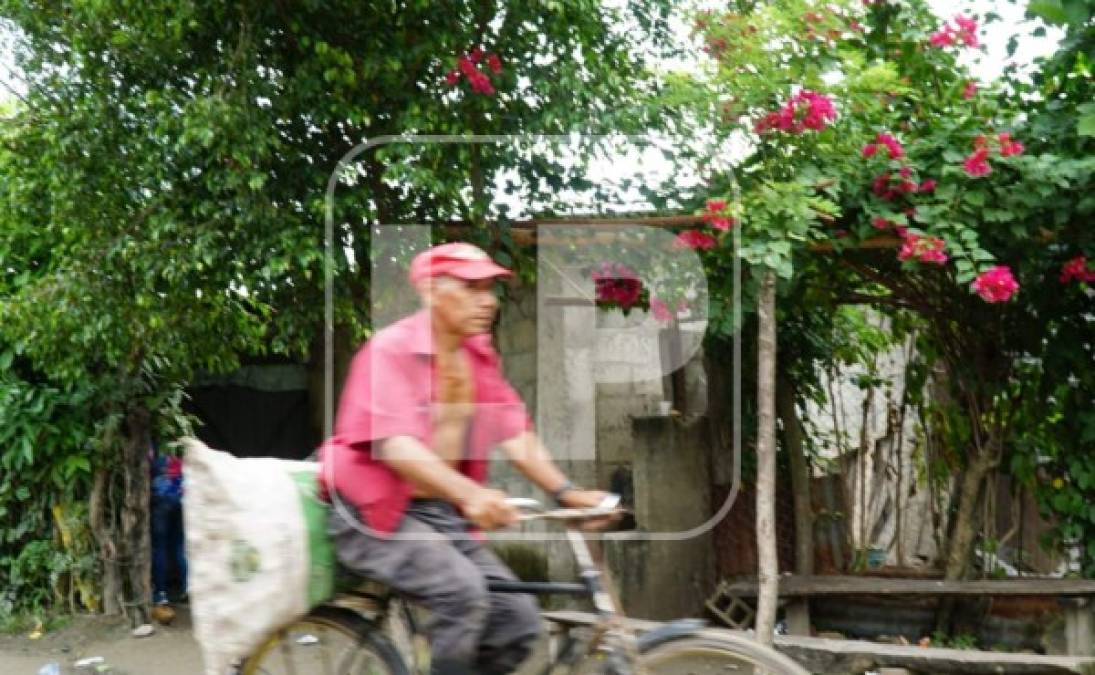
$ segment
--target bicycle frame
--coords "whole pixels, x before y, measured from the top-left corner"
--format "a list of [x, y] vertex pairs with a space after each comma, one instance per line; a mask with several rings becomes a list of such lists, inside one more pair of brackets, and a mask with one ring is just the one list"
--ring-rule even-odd
[[[586, 639], [579, 638], [568, 632], [562, 644], [550, 658], [542, 673], [547, 675], [558, 666], [575, 666], [581, 658], [594, 653], [605, 637], [620, 642], [619, 649], [609, 649], [609, 672], [619, 675], [631, 675], [633, 656], [637, 654], [635, 636], [618, 621], [621, 615], [614, 598], [605, 585], [603, 572], [595, 560], [588, 541], [573, 521], [566, 521], [566, 536], [578, 567], [580, 582], [554, 582], [488, 581], [489, 592], [530, 594], [539, 596], [550, 595], [566, 595], [589, 598], [599, 619], [592, 629], [592, 636]], [[371, 613], [378, 624], [389, 616], [391, 599], [399, 596], [387, 589], [379, 595], [359, 587], [343, 597], [364, 599], [367, 606], [354, 608], [360, 612]], [[403, 601], [400, 613], [413, 641], [423, 636], [409, 604]], [[549, 512], [530, 515], [529, 519], [553, 516]], [[419, 671], [417, 657], [411, 665], [415, 672]]]
[[[541, 672], [546, 675], [559, 665], [573, 666], [584, 656], [591, 654], [603, 637], [610, 632], [620, 633], [616, 620], [619, 614], [615, 600], [605, 587], [603, 573], [595, 561], [586, 539], [579, 529], [566, 527], [567, 539], [578, 565], [580, 582], [488, 582], [488, 588], [491, 592], [514, 593], [525, 593], [539, 595], [570, 595], [589, 598], [599, 619], [594, 629], [593, 637], [585, 641], [568, 633], [563, 643]], [[621, 668], [619, 663], [616, 669], [622, 674], [630, 671]]]

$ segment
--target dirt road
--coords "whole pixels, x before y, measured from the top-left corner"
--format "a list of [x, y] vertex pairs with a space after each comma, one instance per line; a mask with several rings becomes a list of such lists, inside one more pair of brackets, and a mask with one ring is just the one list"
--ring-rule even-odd
[[96, 669], [74, 669], [73, 664], [80, 659], [97, 656], [103, 657], [111, 675], [201, 675], [201, 661], [199, 651], [190, 631], [189, 617], [183, 611], [169, 627], [158, 626], [154, 635], [143, 638], [130, 637], [128, 622], [102, 617], [78, 617], [63, 629], [47, 634], [38, 640], [31, 640], [25, 635], [0, 636], [0, 673], [7, 675], [36, 675], [45, 664], [57, 663], [64, 675], [93, 675]]

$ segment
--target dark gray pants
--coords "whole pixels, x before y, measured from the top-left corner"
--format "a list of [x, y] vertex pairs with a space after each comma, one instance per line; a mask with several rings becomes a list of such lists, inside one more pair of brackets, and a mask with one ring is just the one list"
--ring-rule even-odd
[[413, 500], [396, 532], [405, 535], [424, 535], [422, 539], [374, 537], [332, 510], [329, 526], [340, 564], [355, 573], [379, 582], [431, 610], [427, 629], [433, 662], [461, 664], [485, 675], [511, 673], [528, 655], [540, 631], [539, 608], [532, 596], [487, 592], [487, 579], [514, 581], [517, 577], [482, 543], [476, 539], [440, 537], [436, 535], [467, 534], [468, 523], [451, 504], [438, 500]]

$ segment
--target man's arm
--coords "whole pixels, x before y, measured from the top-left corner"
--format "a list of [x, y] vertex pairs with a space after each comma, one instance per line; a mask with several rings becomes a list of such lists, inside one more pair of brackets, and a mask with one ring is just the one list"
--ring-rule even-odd
[[[500, 444], [509, 459], [522, 474], [547, 493], [554, 494], [568, 482], [566, 477], [553, 461], [546, 447], [534, 432], [528, 431]], [[598, 506], [608, 493], [597, 490], [588, 490], [572, 489], [566, 491], [559, 499], [563, 505], [574, 508], [590, 508]]]
[[489, 530], [512, 525], [517, 519], [517, 511], [506, 502], [507, 495], [501, 491], [485, 488], [453, 468], [413, 436], [395, 436], [382, 441], [380, 445], [380, 459], [393, 469], [397, 474], [415, 485], [456, 505], [467, 518], [481, 528]]

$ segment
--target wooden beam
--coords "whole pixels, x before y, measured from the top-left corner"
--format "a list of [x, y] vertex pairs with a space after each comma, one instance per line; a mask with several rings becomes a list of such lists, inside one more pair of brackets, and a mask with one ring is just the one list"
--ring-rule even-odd
[[[916, 673], [1009, 674], [1064, 674], [1095, 675], [1095, 659], [1070, 657], [892, 645], [853, 640], [833, 640], [809, 637], [776, 635], [774, 641], [774, 648], [812, 673], [856, 673], [883, 668], [905, 668]], [[564, 628], [591, 626], [599, 620], [593, 614], [573, 611], [555, 611], [542, 613], [546, 620]], [[731, 649], [743, 641], [753, 641], [748, 633], [720, 628], [705, 628], [700, 631], [701, 635], [718, 640]], [[628, 625], [640, 633], [656, 629], [661, 623], [636, 619], [627, 619]]]
[[[646, 216], [640, 215], [624, 217], [577, 216], [566, 218], [544, 218], [515, 222], [509, 225], [512, 238], [517, 245], [524, 247], [543, 245], [580, 245], [593, 243], [610, 244], [616, 240], [616, 234], [610, 231], [594, 235], [589, 239], [576, 240], [572, 238], [558, 237], [546, 232], [541, 232], [539, 228], [564, 227], [599, 227], [610, 228], [634, 225], [669, 229], [704, 225], [703, 217], [693, 214], [666, 216]], [[856, 244], [840, 245], [833, 242], [814, 242], [807, 247], [811, 252], [820, 253], [841, 252], [847, 250], [874, 250], [899, 248], [902, 242], [898, 237], [884, 235], [872, 237]], [[476, 225], [455, 221], [434, 224], [457, 236]], [[492, 223], [496, 228], [500, 224]]]
[[[809, 576], [785, 575], [780, 578], [780, 596], [884, 595], [897, 594], [905, 595], [964, 596], [1095, 596], [1095, 580], [1067, 578], [1032, 578], [1028, 577], [997, 580], [944, 580], [865, 577], [841, 575], [821, 575]], [[742, 579], [722, 583], [720, 588], [722, 592], [740, 597], [754, 597], [758, 591], [756, 579]]]

